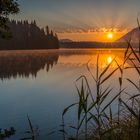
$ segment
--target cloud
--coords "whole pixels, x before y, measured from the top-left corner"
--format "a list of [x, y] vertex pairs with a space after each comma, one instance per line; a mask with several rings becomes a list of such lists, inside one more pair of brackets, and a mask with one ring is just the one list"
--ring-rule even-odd
[[123, 27], [115, 28], [107, 28], [103, 27], [99, 28], [98, 27], [95, 27], [91, 28], [54, 28], [55, 32], [58, 33], [99, 33], [97, 32], [102, 33], [110, 32], [119, 33], [127, 32], [130, 30], [128, 29]]

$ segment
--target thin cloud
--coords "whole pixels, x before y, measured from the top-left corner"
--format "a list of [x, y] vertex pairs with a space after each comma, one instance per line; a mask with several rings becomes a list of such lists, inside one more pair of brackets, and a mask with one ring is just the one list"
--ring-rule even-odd
[[87, 29], [83, 28], [56, 28], [58, 29], [54, 28], [54, 29], [56, 33], [97, 33], [95, 32], [104, 33], [109, 32], [120, 33], [127, 32], [131, 29], [123, 28], [124, 27], [116, 28], [106, 28], [104, 27], [100, 28], [95, 27], [91, 28], [85, 28]]

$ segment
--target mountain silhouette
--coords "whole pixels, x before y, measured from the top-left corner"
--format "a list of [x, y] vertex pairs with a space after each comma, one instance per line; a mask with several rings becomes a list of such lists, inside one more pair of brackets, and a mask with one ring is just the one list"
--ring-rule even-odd
[[63, 43], [68, 42], [74, 42], [70, 39], [62, 39], [59, 41]]
[[13, 21], [9, 21], [8, 26], [12, 35], [12, 36], [9, 40], [0, 38], [0, 50], [18, 50], [27, 49], [25, 50], [32, 49], [58, 49], [59, 47], [59, 41], [57, 35], [51, 31], [50, 32], [48, 25], [44, 31], [44, 29], [40, 29], [37, 25], [35, 21], [33, 21], [30, 23], [26, 20], [22, 21], [18, 21], [12, 20]]
[[131, 42], [136, 43], [138, 43], [140, 38], [140, 32], [139, 28], [135, 28], [133, 29], [129, 32], [116, 41], [117, 42], [126, 42], [126, 39], [128, 42], [131, 38]]

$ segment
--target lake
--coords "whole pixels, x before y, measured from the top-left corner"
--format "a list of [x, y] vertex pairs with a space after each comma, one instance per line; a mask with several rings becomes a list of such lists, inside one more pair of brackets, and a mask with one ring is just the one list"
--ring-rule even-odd
[[[124, 55], [124, 49], [62, 49], [58, 50], [52, 50], [16, 51], [1, 51], [0, 54], [0, 109], [1, 113], [0, 122], [0, 128], [8, 128], [12, 125], [17, 131], [15, 136], [10, 137], [10, 140], [18, 140], [25, 137], [29, 136], [23, 132], [29, 130], [29, 126], [27, 118], [27, 114], [28, 114], [34, 126], [39, 128], [39, 136], [37, 140], [61, 140], [61, 133], [59, 133], [61, 122], [61, 115], [64, 108], [78, 100], [77, 92], [75, 84], [81, 85], [81, 81], [76, 82], [76, 79], [82, 75], [86, 76], [91, 87], [92, 91], [94, 91], [95, 85], [94, 81], [91, 76], [87, 68], [87, 62], [89, 66], [91, 71], [95, 76], [96, 72], [96, 67], [97, 57], [99, 54], [99, 68], [101, 72], [115, 58], [118, 64], [122, 64]], [[128, 88], [126, 90], [132, 94], [137, 94], [137, 92], [133, 86], [128, 83], [125, 79], [129, 78], [137, 82], [139, 79], [137, 72], [133, 68], [125, 69], [124, 77], [125, 83], [123, 86]], [[104, 85], [105, 87], [109, 85], [113, 88], [112, 95], [118, 91], [119, 83], [118, 78], [120, 75], [119, 69]], [[75, 110], [71, 110], [66, 118], [68, 122], [72, 123], [75, 118]], [[109, 70], [110, 72], [118, 66], [114, 61]], [[133, 66], [130, 60], [125, 64], [125, 68]], [[53, 131], [57, 131], [53, 135], [47, 136], [47, 134]], [[124, 93], [123, 98], [128, 98]], [[114, 108], [115, 111], [115, 105]]]

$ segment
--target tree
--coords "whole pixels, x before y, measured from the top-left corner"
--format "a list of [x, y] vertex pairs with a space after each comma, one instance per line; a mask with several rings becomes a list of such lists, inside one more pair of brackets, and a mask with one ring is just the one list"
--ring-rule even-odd
[[48, 36], [50, 33], [49, 28], [50, 27], [46, 26], [46, 32]]
[[10, 18], [8, 18], [10, 14], [15, 14], [19, 12], [19, 4], [18, 6], [17, 0], [0, 0], [0, 37], [5, 38], [9, 36], [9, 31], [8, 33], [9, 29], [7, 24], [9, 19]]

